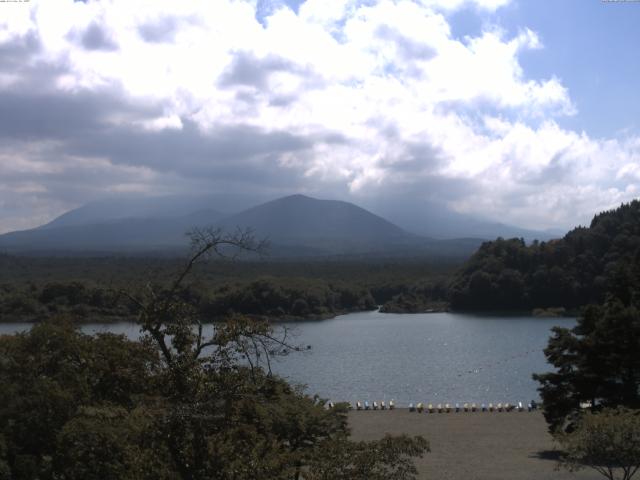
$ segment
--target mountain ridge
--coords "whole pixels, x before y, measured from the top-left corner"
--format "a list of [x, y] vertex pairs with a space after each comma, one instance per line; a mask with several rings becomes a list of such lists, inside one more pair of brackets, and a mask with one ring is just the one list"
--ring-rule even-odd
[[[301, 194], [294, 194], [251, 206], [236, 213], [224, 212], [214, 209], [200, 197], [169, 197], [147, 198], [140, 202], [127, 198], [91, 203], [65, 213], [48, 223], [34, 229], [8, 233], [0, 236], [0, 248], [13, 252], [54, 251], [83, 252], [133, 251], [178, 250], [189, 245], [184, 233], [193, 227], [213, 226], [229, 231], [239, 228], [251, 228], [256, 236], [270, 238], [275, 256], [372, 255], [439, 255], [464, 257], [469, 255], [481, 244], [482, 238], [435, 239], [408, 231], [386, 219], [352, 203], [340, 200], [320, 199]], [[213, 203], [216, 197], [212, 196], [208, 197]]]

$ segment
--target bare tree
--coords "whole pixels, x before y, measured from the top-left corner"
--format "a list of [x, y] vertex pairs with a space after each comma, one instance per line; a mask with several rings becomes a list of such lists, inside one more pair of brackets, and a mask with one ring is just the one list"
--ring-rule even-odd
[[208, 352], [207, 362], [232, 361], [237, 354], [246, 361], [252, 372], [259, 366], [264, 367], [271, 374], [271, 357], [288, 353], [299, 348], [290, 343], [289, 330], [283, 327], [276, 333], [266, 321], [256, 322], [239, 315], [230, 316], [226, 322], [212, 325], [210, 334], [206, 334], [205, 324], [196, 306], [188, 297], [187, 281], [197, 264], [204, 262], [212, 256], [234, 260], [244, 253], [264, 255], [268, 245], [268, 241], [256, 239], [252, 231], [239, 229], [232, 233], [225, 233], [219, 228], [193, 229], [189, 234], [191, 241], [191, 248], [187, 260], [168, 285], [156, 285], [151, 281], [147, 282], [142, 296], [126, 291], [120, 291], [139, 308], [138, 320], [142, 331], [156, 344], [168, 366], [192, 362], [203, 361], [203, 353]]

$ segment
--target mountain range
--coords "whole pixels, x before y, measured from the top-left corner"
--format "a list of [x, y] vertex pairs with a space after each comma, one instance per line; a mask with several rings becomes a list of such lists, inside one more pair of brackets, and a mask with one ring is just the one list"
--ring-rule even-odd
[[[249, 202], [248, 198], [177, 196], [146, 198], [122, 198], [93, 202], [68, 212], [37, 228], [0, 235], [0, 250], [8, 252], [96, 254], [118, 252], [139, 253], [162, 252], [184, 249], [188, 244], [186, 232], [195, 227], [215, 226], [229, 232], [238, 228], [251, 228], [258, 238], [267, 238], [270, 242], [269, 254], [276, 257], [312, 257], [338, 255], [430, 256], [467, 257], [485, 240], [499, 236], [537, 237], [543, 239], [549, 236], [542, 232], [533, 232], [497, 224], [483, 222], [457, 221], [455, 217], [449, 220], [449, 229], [461, 233], [460, 238], [433, 238], [420, 222], [415, 222], [415, 234], [350, 202], [334, 200], [321, 200], [302, 195], [292, 195], [242, 209], [236, 213], [229, 213], [229, 209], [239, 205], [246, 207]], [[484, 231], [484, 235], [474, 235], [474, 231]], [[464, 230], [463, 222], [472, 227]]]

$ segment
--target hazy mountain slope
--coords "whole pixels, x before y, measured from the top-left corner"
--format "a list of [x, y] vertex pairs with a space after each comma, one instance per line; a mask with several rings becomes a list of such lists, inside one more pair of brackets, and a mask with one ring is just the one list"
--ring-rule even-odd
[[0, 247], [12, 251], [45, 251], [49, 250], [62, 251], [111, 251], [155, 249], [160, 248], [174, 248], [188, 245], [187, 231], [197, 226], [213, 225], [221, 218], [221, 214], [212, 210], [204, 210], [176, 218], [128, 218], [92, 224], [54, 226], [10, 233], [0, 236]]
[[[263, 195], [244, 193], [232, 194], [184, 195], [146, 197], [128, 196], [106, 199], [89, 203], [66, 213], [39, 228], [50, 228], [63, 226], [95, 224], [128, 218], [175, 218], [187, 215], [199, 210], [212, 209], [227, 215], [232, 215], [269, 200]], [[535, 239], [545, 240], [562, 236], [564, 232], [535, 231], [516, 227], [451, 211], [433, 202], [428, 202], [410, 206], [387, 201], [381, 198], [365, 204], [364, 208], [392, 221], [396, 225], [410, 233], [438, 239], [467, 238], [492, 239], [501, 236], [505, 238], [521, 237], [528, 241]], [[281, 232], [286, 230], [287, 225], [282, 225], [274, 230]]]
[[472, 238], [493, 239], [498, 237], [509, 238], [523, 238], [527, 241], [537, 240], [547, 240], [563, 236], [566, 231], [540, 231], [518, 227], [470, 215], [455, 212], [433, 202], [425, 202], [412, 208], [406, 208], [406, 206], [381, 201], [366, 205], [386, 218], [393, 219], [394, 223], [406, 230], [413, 233], [433, 238], [443, 239], [462, 238]]
[[[215, 194], [211, 195], [191, 195], [155, 196], [151, 197], [129, 196], [105, 199], [89, 203], [65, 213], [39, 228], [51, 228], [76, 225], [91, 225], [129, 218], [144, 218], [148, 219], [185, 217], [199, 211], [210, 210], [217, 212], [222, 212], [227, 215], [238, 212], [264, 200], [264, 198], [252, 195], [232, 194]], [[218, 213], [216, 217], [220, 217], [222, 213]]]
[[189, 245], [184, 232], [196, 226], [215, 226], [230, 231], [240, 228], [252, 228], [257, 238], [268, 238], [271, 244], [269, 254], [275, 257], [317, 257], [341, 255], [376, 256], [396, 256], [467, 257], [480, 245], [479, 239], [436, 240], [409, 233], [383, 218], [353, 204], [341, 201], [315, 199], [301, 195], [292, 195], [252, 207], [237, 214], [225, 217], [217, 211], [206, 209], [185, 213], [190, 209], [203, 206], [202, 197], [179, 198], [165, 197], [136, 202], [128, 198], [110, 202], [97, 202], [72, 211], [42, 227], [28, 231], [14, 232], [0, 236], [0, 249], [12, 252], [28, 252], [103, 253], [129, 251], [138, 252], [180, 249]]
[[267, 236], [275, 241], [326, 238], [347, 239], [353, 241], [379, 241], [384, 242], [402, 240], [413, 236], [390, 222], [368, 211], [350, 203], [332, 200], [319, 200], [301, 195], [292, 195], [257, 206], [222, 220], [219, 224], [225, 228], [252, 227], [258, 236]]
[[274, 256], [378, 255], [393, 256], [425, 255], [430, 256], [467, 257], [480, 245], [480, 240], [468, 239], [448, 240], [440, 241], [419, 236], [405, 231], [394, 224], [362, 208], [347, 202], [331, 200], [320, 200], [302, 195], [292, 195], [257, 206], [224, 219], [218, 225], [227, 230], [251, 228], [257, 237], [268, 238], [271, 243], [270, 254]]

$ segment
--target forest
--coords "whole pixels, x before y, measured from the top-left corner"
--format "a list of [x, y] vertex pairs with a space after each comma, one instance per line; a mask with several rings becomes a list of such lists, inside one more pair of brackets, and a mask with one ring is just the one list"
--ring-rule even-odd
[[469, 311], [490, 310], [497, 311], [560, 307], [571, 310], [593, 303], [601, 303], [605, 298], [606, 292], [616, 291], [618, 285], [629, 284], [632, 266], [640, 251], [640, 201], [633, 201], [618, 208], [598, 214], [593, 219], [589, 227], [577, 227], [560, 239], [547, 242], [533, 242], [528, 245], [521, 239], [501, 239], [484, 243], [479, 249], [452, 278], [448, 293], [451, 309]]
[[[371, 310], [389, 302], [389, 309], [402, 297], [415, 298], [436, 295], [440, 298], [445, 294], [447, 280], [459, 264], [451, 261], [436, 262], [423, 259], [408, 260], [386, 259], [379, 261], [346, 259], [326, 261], [269, 261], [215, 259], [197, 266], [182, 293], [199, 311], [203, 317], [213, 322], [232, 312], [285, 321], [300, 319], [322, 319], [349, 312]], [[65, 313], [79, 323], [129, 321], [136, 319], [139, 310], [121, 293], [144, 291], [148, 285], [166, 282], [182, 264], [181, 258], [106, 257], [102, 258], [22, 257], [0, 255], [0, 322], [24, 322], [41, 321]]]

